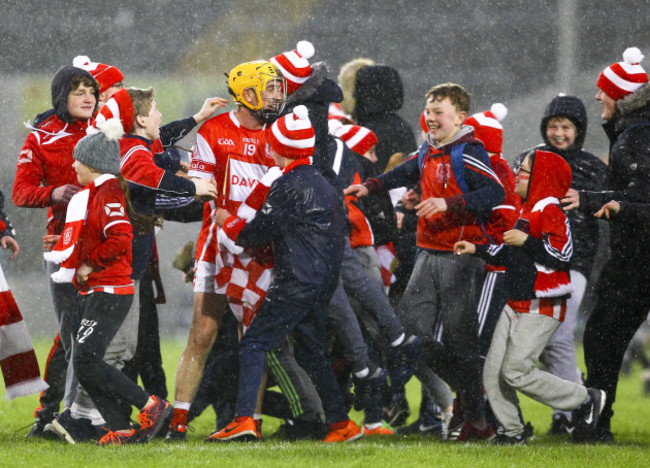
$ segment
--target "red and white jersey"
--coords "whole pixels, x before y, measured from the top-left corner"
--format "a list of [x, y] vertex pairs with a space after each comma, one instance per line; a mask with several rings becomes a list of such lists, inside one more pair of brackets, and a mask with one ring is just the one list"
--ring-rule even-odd
[[[264, 129], [253, 130], [243, 127], [237, 119], [234, 111], [213, 117], [203, 124], [198, 132], [189, 175], [191, 177], [216, 179], [218, 194], [223, 197], [223, 206], [231, 213], [236, 213], [240, 204], [245, 201], [259, 180], [276, 163], [272, 157], [266, 155]], [[211, 213], [216, 206], [215, 202], [205, 203], [202, 228], [197, 243], [196, 260], [214, 263], [218, 250], [216, 237], [217, 227], [212, 221]]]

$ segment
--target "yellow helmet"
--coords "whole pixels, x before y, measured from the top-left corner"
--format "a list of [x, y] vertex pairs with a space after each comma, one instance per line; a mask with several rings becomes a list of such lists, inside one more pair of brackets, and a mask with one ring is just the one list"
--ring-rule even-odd
[[[264, 122], [268, 119], [275, 120], [281, 111], [286, 100], [286, 81], [277, 67], [270, 62], [266, 61], [255, 61], [243, 63], [233, 68], [229, 74], [228, 79], [228, 89], [234, 100], [254, 112], [258, 113]], [[282, 92], [281, 102], [274, 102], [275, 105], [264, 107], [264, 95], [270, 83], [277, 84], [279, 80]], [[257, 98], [257, 104], [250, 103], [242, 96], [245, 89], [253, 89]], [[274, 101], [279, 101], [280, 99], [274, 97]]]

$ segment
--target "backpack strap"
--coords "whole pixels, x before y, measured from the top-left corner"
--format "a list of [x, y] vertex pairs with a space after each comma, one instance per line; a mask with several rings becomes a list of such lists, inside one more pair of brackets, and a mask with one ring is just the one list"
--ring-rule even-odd
[[[451, 165], [453, 174], [458, 186], [462, 193], [466, 193], [469, 191], [469, 187], [465, 178], [464, 161], [463, 156], [465, 147], [467, 143], [463, 143], [452, 147], [450, 154]], [[490, 167], [489, 156], [485, 150], [481, 147], [482, 151], [479, 151], [477, 155], [481, 161], [489, 167]], [[490, 236], [485, 228], [485, 223], [481, 220], [480, 227], [482, 232], [490, 244], [495, 244], [495, 240]]]
[[424, 158], [426, 155], [428, 151], [428, 143], [425, 141], [420, 147], [417, 152], [418, 158], [418, 166], [420, 170], [420, 174], [424, 163]]
[[470, 190], [464, 176], [464, 168], [463, 153], [466, 143], [461, 143], [463, 144], [456, 145], [451, 148], [450, 155], [450, 159], [452, 171], [457, 184], [460, 189], [462, 193], [466, 193]]

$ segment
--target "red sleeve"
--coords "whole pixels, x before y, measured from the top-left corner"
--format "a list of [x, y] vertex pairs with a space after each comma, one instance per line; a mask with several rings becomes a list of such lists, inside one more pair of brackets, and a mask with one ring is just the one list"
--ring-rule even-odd
[[50, 195], [55, 186], [41, 187], [44, 176], [43, 163], [36, 138], [33, 133], [28, 136], [20, 153], [17, 163], [17, 168], [12, 193], [12, 198], [15, 204], [20, 207], [39, 208], [51, 206]]
[[504, 159], [498, 156], [496, 157], [491, 157], [491, 163], [493, 170], [501, 181], [505, 191], [505, 199], [503, 203], [493, 208], [491, 216], [485, 225], [486, 232], [498, 243], [503, 243], [503, 233], [513, 228], [519, 216], [521, 209], [521, 199], [514, 191], [516, 181], [514, 174]]
[[491, 158], [491, 162], [493, 170], [496, 174], [504, 187], [505, 193], [505, 197], [504, 204], [514, 206], [518, 212], [521, 208], [521, 198], [514, 192], [516, 184], [516, 179], [512, 170], [503, 158], [499, 157], [500, 158]]
[[110, 194], [102, 199], [98, 205], [99, 209], [99, 220], [101, 228], [103, 232], [103, 240], [99, 243], [97, 248], [90, 253], [87, 258], [87, 263], [95, 270], [99, 270], [107, 267], [112, 264], [114, 259], [127, 253], [131, 246], [133, 236], [132, 231], [132, 227], [126, 212], [124, 197], [117, 194]]
[[226, 234], [231, 240], [236, 241], [239, 234], [246, 225], [246, 220], [237, 217], [233, 215], [226, 220], [222, 227]]
[[142, 146], [137, 146], [130, 149], [122, 156], [121, 167], [121, 173], [126, 180], [135, 184], [145, 186], [157, 190], [165, 173], [165, 170], [155, 165], [152, 154]]

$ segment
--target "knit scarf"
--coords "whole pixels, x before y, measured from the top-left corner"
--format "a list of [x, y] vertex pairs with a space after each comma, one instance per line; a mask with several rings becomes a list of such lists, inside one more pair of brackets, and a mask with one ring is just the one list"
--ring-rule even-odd
[[88, 202], [94, 195], [96, 189], [108, 180], [116, 178], [111, 174], [102, 174], [86, 187], [74, 195], [69, 202], [66, 214], [65, 224], [62, 235], [52, 251], [43, 253], [45, 260], [54, 263], [61, 264], [60, 270], [50, 275], [55, 283], [70, 283], [73, 279], [79, 262], [77, 244], [79, 237], [87, 216]]
[[[218, 235], [220, 245], [218, 263], [221, 267], [216, 277], [217, 287], [225, 288], [224, 293], [228, 298], [230, 309], [238, 320], [244, 327], [244, 331], [249, 327], [264, 299], [273, 277], [272, 263], [259, 264], [250, 254], [227, 238], [220, 229]], [[236, 216], [247, 222], [252, 221], [265, 202], [271, 186], [278, 178], [299, 166], [312, 164], [312, 157], [297, 159], [283, 169], [272, 167], [258, 182], [253, 190], [238, 209]]]
[[6, 399], [10, 400], [16, 397], [40, 392], [48, 388], [48, 384], [41, 379], [38, 362], [34, 351], [28, 331], [12, 294], [0, 267], [0, 364], [6, 388]]

